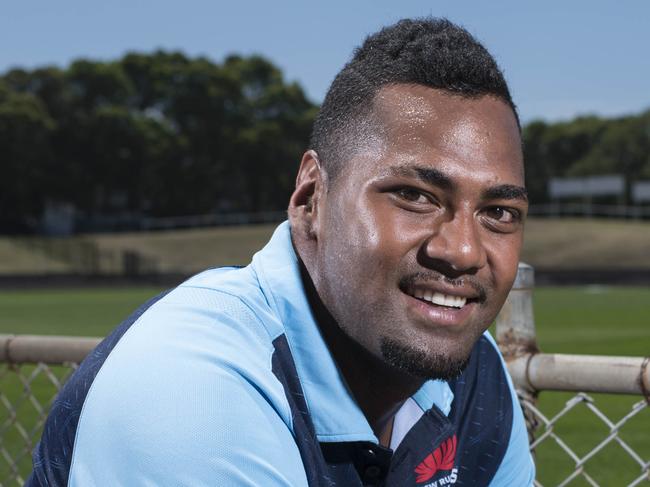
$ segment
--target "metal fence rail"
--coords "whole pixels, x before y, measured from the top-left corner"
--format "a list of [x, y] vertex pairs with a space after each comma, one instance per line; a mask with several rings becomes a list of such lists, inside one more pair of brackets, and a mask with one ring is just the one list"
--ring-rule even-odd
[[559, 354], [548, 354], [539, 353], [522, 355], [509, 361], [508, 367], [513, 380], [520, 388], [531, 390], [575, 391], [617, 394], [638, 394], [650, 399], [650, 375], [649, 358]]
[[[517, 389], [529, 432], [530, 446], [537, 459], [543, 456], [557, 465], [563, 461], [570, 466], [561, 474], [557, 486], [582, 485], [600, 486], [593, 472], [605, 469], [614, 469], [621, 474], [615, 485], [636, 486], [650, 482], [650, 428], [644, 432], [644, 445], [633, 445], [625, 438], [632, 428], [646, 428], [650, 421], [650, 357], [623, 357], [540, 353], [537, 345], [532, 303], [532, 294], [534, 286], [534, 271], [527, 264], [521, 264], [512, 290], [496, 322], [497, 341], [506, 360], [510, 374]], [[562, 437], [568, 430], [563, 427], [569, 417], [575, 418], [576, 413], [582, 417], [589, 416], [582, 434], [596, 437], [587, 445], [571, 445]], [[585, 393], [618, 394], [636, 396], [631, 405], [622, 406], [615, 412], [607, 412], [595, 397]], [[542, 411], [539, 399], [544, 399], [555, 391], [576, 393], [566, 398], [562, 407], [554, 412]], [[620, 396], [619, 402], [624, 402], [625, 396]], [[538, 480], [535, 485], [542, 487], [542, 483]]]
[[[600, 485], [597, 478], [602, 469], [613, 469], [621, 474], [615, 485], [650, 485], [650, 358], [589, 356], [540, 353], [536, 345], [534, 321], [532, 312], [533, 270], [524, 264], [520, 268], [514, 287], [497, 320], [496, 335], [519, 394], [530, 435], [531, 448], [540, 464], [558, 469], [556, 486]], [[25, 336], [0, 335], [0, 486], [22, 485], [31, 468], [31, 453], [38, 440], [50, 406], [59, 389], [78, 364], [99, 342], [99, 338]], [[588, 439], [587, 446], [571, 444], [566, 435], [567, 427], [575, 429], [576, 417], [581, 428], [580, 435]], [[623, 394], [615, 401], [621, 405], [614, 411], [608, 410], [604, 401], [613, 394]], [[638, 437], [638, 429], [645, 429], [642, 443], [630, 440]], [[545, 399], [558, 396], [554, 408], [549, 408]]]

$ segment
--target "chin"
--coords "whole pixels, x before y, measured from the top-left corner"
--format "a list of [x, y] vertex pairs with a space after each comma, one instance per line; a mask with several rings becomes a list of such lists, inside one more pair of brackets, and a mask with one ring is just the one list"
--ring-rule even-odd
[[437, 353], [428, 352], [408, 344], [404, 344], [392, 339], [384, 337], [381, 341], [381, 353], [384, 361], [393, 367], [407, 374], [421, 379], [450, 381], [456, 378], [463, 372], [469, 361], [471, 350], [454, 354], [441, 352]]

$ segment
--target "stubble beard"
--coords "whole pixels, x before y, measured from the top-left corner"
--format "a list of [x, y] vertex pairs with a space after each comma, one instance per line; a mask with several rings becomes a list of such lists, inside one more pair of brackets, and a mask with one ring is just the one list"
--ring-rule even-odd
[[428, 353], [423, 350], [414, 347], [386, 337], [382, 337], [380, 346], [380, 350], [384, 361], [393, 367], [414, 377], [430, 380], [438, 380], [449, 381], [459, 377], [468, 364], [470, 358], [470, 354], [464, 357], [451, 357], [442, 353]]

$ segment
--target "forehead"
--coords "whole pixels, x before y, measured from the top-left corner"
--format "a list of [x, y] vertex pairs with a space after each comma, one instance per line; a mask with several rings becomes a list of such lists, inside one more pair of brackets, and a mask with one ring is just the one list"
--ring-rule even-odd
[[460, 97], [443, 91], [417, 85], [391, 85], [381, 89], [374, 99], [373, 116], [377, 130], [381, 132], [382, 147], [376, 150], [382, 165], [407, 165], [414, 162], [435, 165], [451, 174], [463, 171], [479, 178], [523, 185], [523, 162], [519, 129], [513, 111], [505, 102], [490, 96], [475, 98]]

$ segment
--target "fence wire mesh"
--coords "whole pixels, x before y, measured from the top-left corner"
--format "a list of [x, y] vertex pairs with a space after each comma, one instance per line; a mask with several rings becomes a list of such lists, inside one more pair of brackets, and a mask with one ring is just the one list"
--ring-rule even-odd
[[538, 477], [535, 485], [539, 487], [559, 486], [626, 486], [650, 485], [650, 409], [646, 400], [631, 396], [576, 393], [559, 393], [547, 391], [540, 396], [538, 404], [532, 402], [530, 396], [520, 395], [520, 401], [529, 426], [533, 427], [530, 446], [535, 458], [538, 469]]
[[29, 364], [0, 363], [0, 487], [7, 486], [23, 485], [31, 469], [31, 454], [40, 437], [44, 423], [51, 405], [58, 392], [69, 376], [78, 366], [74, 363], [68, 363], [61, 366], [54, 366], [43, 363]]
[[[520, 400], [529, 424], [536, 426], [531, 438], [531, 448], [534, 453], [538, 471], [536, 485], [540, 487], [561, 486], [629, 486], [650, 485], [650, 408], [645, 400], [639, 400], [639, 396], [628, 396], [601, 394], [562, 393], [543, 391], [535, 403], [533, 396], [521, 396]], [[74, 362], [61, 365], [0, 363], [0, 487], [22, 485], [31, 470], [31, 453], [39, 439], [50, 407], [58, 391], [77, 366]]]

